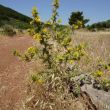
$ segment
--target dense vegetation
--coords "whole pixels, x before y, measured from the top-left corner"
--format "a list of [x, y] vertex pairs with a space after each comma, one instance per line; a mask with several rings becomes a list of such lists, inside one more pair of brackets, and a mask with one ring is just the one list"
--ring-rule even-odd
[[24, 29], [29, 28], [29, 23], [31, 20], [31, 18], [20, 13], [14, 10], [1, 5], [0, 6], [0, 27], [6, 24], [9, 25], [14, 26], [12, 27], [17, 28]]
[[88, 27], [87, 25], [88, 29], [105, 29], [110, 28], [110, 20], [106, 20], [108, 21], [104, 21], [92, 24], [93, 25], [88, 25]]

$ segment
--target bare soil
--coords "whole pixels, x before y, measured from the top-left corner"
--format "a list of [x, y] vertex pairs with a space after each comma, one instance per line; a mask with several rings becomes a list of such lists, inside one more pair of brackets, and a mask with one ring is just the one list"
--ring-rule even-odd
[[[30, 70], [37, 69], [37, 70], [41, 69], [41, 67], [38, 62], [37, 64], [36, 62], [36, 66], [34, 62], [31, 62], [29, 63], [19, 60], [17, 57], [13, 56], [13, 49], [16, 49], [21, 51], [21, 52], [25, 51], [25, 49], [32, 45], [35, 42], [28, 36], [29, 37], [22, 35], [24, 36], [18, 37], [20, 36], [12, 37], [5, 37], [0, 36], [0, 110], [22, 110], [22, 100], [25, 96], [26, 84], [27, 75], [28, 77], [30, 73]], [[92, 51], [93, 57], [92, 55], [94, 63], [97, 56], [99, 56], [103, 58], [105, 62], [107, 59], [107, 62], [110, 55], [110, 33], [84, 33], [86, 32], [82, 33], [76, 34], [76, 38], [75, 36], [74, 39], [76, 42], [76, 43], [83, 42], [89, 42], [87, 43], [91, 46], [90, 51]], [[89, 87], [88, 87], [86, 92], [90, 95], [95, 104], [99, 110], [110, 110], [110, 100], [109, 102], [110, 96], [110, 92], [108, 93], [102, 91], [98, 91], [94, 90]], [[89, 68], [90, 65], [86, 66], [86, 68]]]
[[25, 92], [26, 82], [26, 77], [29, 72], [33, 67], [33, 63], [27, 63], [20, 60], [17, 57], [13, 56], [13, 49], [16, 49], [21, 51], [22, 52], [27, 48], [33, 44], [33, 40], [29, 37], [26, 36], [22, 37], [5, 37], [1, 37], [0, 35], [0, 110], [22, 110], [19, 107], [19, 105], [21, 105], [23, 97]]

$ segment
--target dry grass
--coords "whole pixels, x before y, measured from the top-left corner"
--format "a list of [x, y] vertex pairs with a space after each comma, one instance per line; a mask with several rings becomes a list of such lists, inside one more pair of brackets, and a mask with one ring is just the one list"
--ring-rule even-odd
[[[76, 30], [75, 35], [73, 35], [73, 44], [76, 44], [74, 45], [81, 43], [86, 43], [87, 47], [87, 51], [86, 49], [88, 56], [88, 58], [84, 59], [82, 62], [81, 69], [82, 67], [85, 71], [90, 72], [96, 69], [96, 66], [99, 62], [100, 61], [104, 63], [110, 63], [110, 32], [77, 32]], [[110, 73], [108, 73], [109, 75], [110, 77]]]
[[73, 41], [74, 39], [76, 43], [83, 43], [81, 42], [86, 43], [87, 43], [90, 48], [91, 53], [94, 54], [95, 59], [97, 57], [95, 56], [100, 57], [101, 57], [106, 60], [110, 55], [110, 32], [75, 32], [75, 35], [73, 37]]
[[[87, 45], [87, 51], [89, 58], [83, 59], [80, 65], [82, 71], [89, 72], [95, 70], [96, 66], [98, 63], [97, 59], [102, 59], [105, 63], [110, 61], [110, 32], [75, 32], [75, 34], [73, 36], [73, 45], [81, 43], [86, 43]], [[52, 94], [46, 93], [45, 88], [36, 86], [36, 85], [31, 83], [31, 84], [28, 85], [28, 99], [33, 98], [31, 99], [35, 98], [35, 100], [31, 101], [28, 100], [27, 105], [28, 107], [32, 107], [32, 110], [34, 110], [36, 109], [34, 104], [41, 98], [42, 96], [42, 99], [46, 97], [48, 100], [45, 100], [45, 102], [49, 100], [50, 102], [50, 104], [52, 99], [54, 101], [56, 105], [55, 106], [56, 109], [52, 109], [55, 110], [86, 110], [85, 108], [86, 106], [83, 98], [82, 97], [74, 99], [75, 100], [70, 100], [69, 96], [66, 100], [63, 100], [63, 96], [62, 98], [61, 95], [55, 96], [50, 95]], [[43, 68], [43, 67], [40, 62], [41, 61], [36, 61], [36, 67], [38, 67], [39, 68], [34, 68], [34, 72], [39, 71]], [[4, 44], [3, 40], [8, 39], [5, 37], [1, 39], [0, 40], [1, 45]], [[109, 77], [110, 77], [110, 72], [109, 72], [104, 76]], [[51, 110], [51, 107], [46, 110]], [[7, 38], [12, 40], [14, 38]], [[7, 45], [9, 41], [10, 40], [7, 40]], [[22, 34], [17, 35], [20, 37], [21, 35]], [[24, 46], [24, 41], [23, 44]], [[28, 76], [27, 74], [26, 76]], [[34, 105], [34, 109], [33, 107]], [[24, 110], [26, 110], [25, 108]], [[29, 110], [31, 110], [30, 108]], [[38, 108], [37, 110], [39, 110]], [[17, 37], [16, 38], [17, 40]], [[32, 71], [31, 72], [32, 74]]]
[[[95, 70], [96, 69], [96, 65], [100, 62], [97, 62], [100, 60], [105, 63], [107, 63], [109, 61], [110, 55], [110, 32], [75, 32], [75, 34], [73, 36], [73, 45], [75, 45], [81, 43], [86, 43], [87, 45], [87, 51], [88, 57], [84, 58], [81, 62], [80, 65], [81, 71], [87, 72], [88, 73]], [[51, 103], [50, 105], [54, 102], [55, 105], [50, 106], [50, 108], [48, 105], [47, 107], [48, 110], [52, 110], [50, 109], [57, 110], [88, 110], [86, 105], [85, 104], [85, 99], [82, 99], [82, 97], [77, 98], [79, 99], [70, 100], [72, 99], [68, 97], [68, 99], [64, 100], [62, 96], [61, 98], [62, 95], [57, 96], [53, 93], [50, 94], [45, 91], [45, 86], [44, 88], [40, 86], [40, 87], [31, 83], [28, 87], [28, 96], [31, 96], [27, 98], [29, 99], [28, 100], [26, 104], [29, 108], [33, 110], [37, 109], [40, 110], [37, 107], [38, 104], [39, 105], [39, 99], [45, 100], [44, 101], [44, 106], [46, 102], [47, 106], [48, 102]], [[110, 73], [109, 72], [103, 77], [110, 77]], [[51, 95], [54, 94], [53, 96]]]

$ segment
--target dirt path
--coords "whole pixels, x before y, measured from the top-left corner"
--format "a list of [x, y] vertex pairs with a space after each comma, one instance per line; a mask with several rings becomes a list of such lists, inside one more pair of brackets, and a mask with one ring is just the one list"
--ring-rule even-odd
[[22, 110], [17, 108], [21, 102], [21, 100], [23, 96], [24, 92], [26, 75], [28, 74], [33, 64], [32, 63], [28, 63], [21, 61], [17, 58], [13, 56], [12, 51], [14, 48], [19, 50], [22, 51], [23, 51], [28, 47], [34, 43], [30, 37], [14, 37], [12, 38], [6, 37], [4, 38], [0, 38], [0, 110]]

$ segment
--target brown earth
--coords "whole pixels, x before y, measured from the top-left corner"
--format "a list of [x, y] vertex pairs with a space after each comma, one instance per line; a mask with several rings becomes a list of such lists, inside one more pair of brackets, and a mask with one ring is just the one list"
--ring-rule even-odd
[[14, 56], [13, 55], [13, 49], [18, 49], [16, 50], [24, 51], [25, 49], [33, 44], [33, 40], [29, 37], [25, 36], [26, 37], [12, 37], [14, 38], [6, 37], [1, 37], [0, 35], [0, 110], [22, 110], [19, 107], [21, 104], [25, 91], [24, 92], [26, 85], [26, 76], [33, 67], [33, 63], [27, 63], [20, 60]]
[[[26, 81], [27, 76], [29, 76], [29, 71], [34, 68], [38, 70], [38, 69], [42, 69], [41, 68], [38, 62], [36, 65], [32, 62], [29, 63], [21, 61], [17, 57], [13, 56], [12, 51], [14, 49], [20, 50], [22, 52], [28, 47], [32, 45], [34, 43], [32, 39], [31, 38], [26, 36], [22, 37], [12, 37], [14, 38], [6, 37], [1, 37], [0, 35], [0, 110], [22, 110], [22, 99], [23, 99], [25, 95]], [[104, 60], [108, 59], [108, 58], [110, 54], [110, 33], [80, 33], [75, 37], [77, 38], [76, 42], [88, 42], [91, 47], [93, 55], [93, 59], [96, 59], [97, 55], [101, 56]], [[86, 92], [89, 93], [89, 94], [99, 109], [100, 110], [110, 110], [110, 100], [109, 102], [110, 96], [110, 92], [108, 93], [101, 91], [94, 90], [90, 87], [89, 86]], [[89, 69], [89, 65], [85, 67]], [[94, 61], [95, 63], [95, 60]]]

